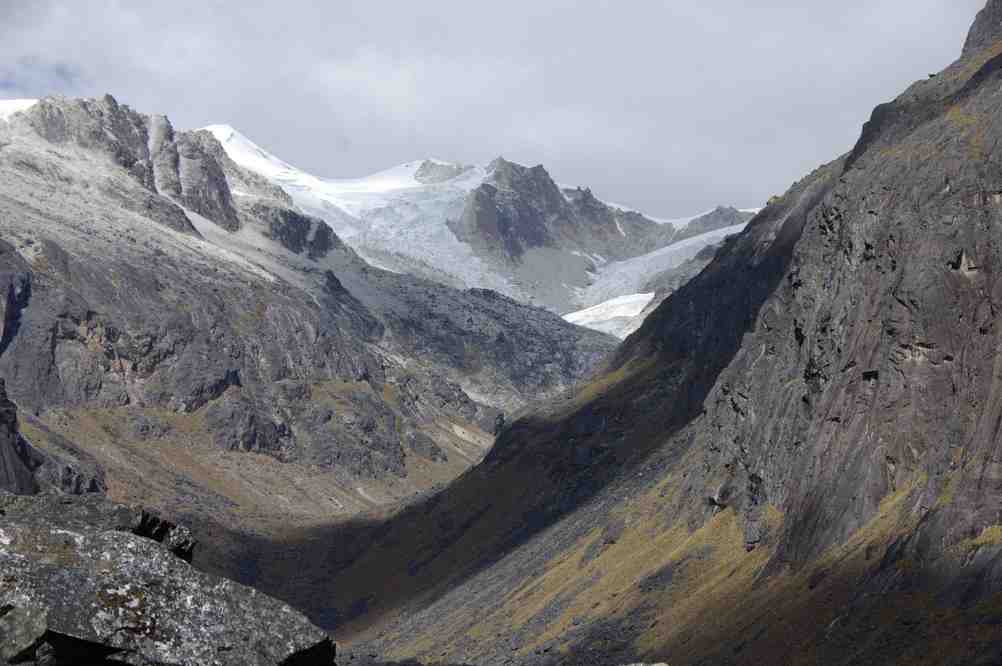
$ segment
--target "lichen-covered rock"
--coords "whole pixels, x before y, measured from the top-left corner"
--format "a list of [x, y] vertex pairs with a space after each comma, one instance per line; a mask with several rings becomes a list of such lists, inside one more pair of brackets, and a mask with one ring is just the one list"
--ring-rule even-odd
[[41, 645], [48, 628], [48, 615], [46, 611], [35, 606], [17, 607], [10, 605], [0, 606], [0, 663], [22, 663], [31, 657], [32, 653]]
[[[21, 658], [44, 657], [46, 664], [74, 664], [84, 646], [90, 646], [89, 658], [99, 655], [132, 664], [223, 665], [333, 664], [334, 646], [329, 637], [285, 604], [241, 585], [199, 572], [176, 554], [179, 529], [143, 513], [136, 525], [136, 511], [95, 498], [72, 499], [4, 497], [0, 528], [0, 608], [13, 610], [0, 619], [1, 628], [7, 616], [18, 622], [17, 640], [3, 639]], [[163, 536], [163, 542], [140, 535]]]

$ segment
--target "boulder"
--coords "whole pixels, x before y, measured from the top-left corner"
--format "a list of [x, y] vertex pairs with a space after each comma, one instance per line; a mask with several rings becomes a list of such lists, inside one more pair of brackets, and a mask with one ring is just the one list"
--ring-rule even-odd
[[0, 650], [5, 659], [47, 665], [102, 663], [111, 660], [132, 664], [223, 665], [333, 664], [335, 647], [330, 637], [284, 603], [236, 583], [195, 570], [184, 558], [194, 546], [187, 531], [157, 516], [118, 505], [98, 497], [18, 497], [0, 495]]

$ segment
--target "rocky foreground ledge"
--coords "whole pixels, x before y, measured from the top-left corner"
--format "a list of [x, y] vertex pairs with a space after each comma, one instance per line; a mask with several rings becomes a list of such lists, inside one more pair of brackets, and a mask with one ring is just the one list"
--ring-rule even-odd
[[332, 639], [287, 605], [250, 588], [200, 572], [188, 564], [194, 544], [188, 531], [145, 512], [116, 505], [97, 495], [79, 497], [48, 495], [25, 497], [3, 494], [0, 499], [0, 663], [44, 666], [119, 663], [142, 665], [333, 665], [335, 649]]

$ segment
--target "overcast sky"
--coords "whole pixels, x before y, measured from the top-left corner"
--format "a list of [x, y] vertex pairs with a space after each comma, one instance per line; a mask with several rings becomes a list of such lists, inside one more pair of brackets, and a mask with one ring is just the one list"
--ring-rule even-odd
[[0, 98], [110, 94], [140, 111], [166, 113], [181, 129], [226, 122], [289, 162], [325, 177], [355, 177], [425, 156], [481, 164], [499, 155], [524, 164], [543, 163], [560, 183], [588, 185], [601, 197], [670, 218], [700, 211], [721, 203], [756, 207], [814, 167], [851, 148], [872, 107], [955, 59], [981, 0], [763, 0], [508, 0], [499, 3], [464, 0], [286, 0], [264, 3], [212, 0], [137, 3], [131, 0], [0, 0]]

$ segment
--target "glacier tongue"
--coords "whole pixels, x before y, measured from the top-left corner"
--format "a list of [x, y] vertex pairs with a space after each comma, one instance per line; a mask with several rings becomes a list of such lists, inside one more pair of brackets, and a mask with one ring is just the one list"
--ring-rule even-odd
[[565, 315], [564, 319], [568, 322], [610, 334], [620, 338], [625, 338], [640, 326], [643, 320], [639, 317], [655, 298], [656, 293], [641, 293], [617, 297], [586, 309]]
[[685, 239], [645, 255], [622, 261], [609, 263], [600, 267], [592, 284], [581, 291], [580, 298], [582, 305], [588, 307], [603, 303], [624, 294], [636, 294], [646, 282], [658, 273], [678, 266], [697, 255], [703, 248], [718, 243], [726, 237], [740, 232], [746, 227], [745, 223], [719, 229]]

